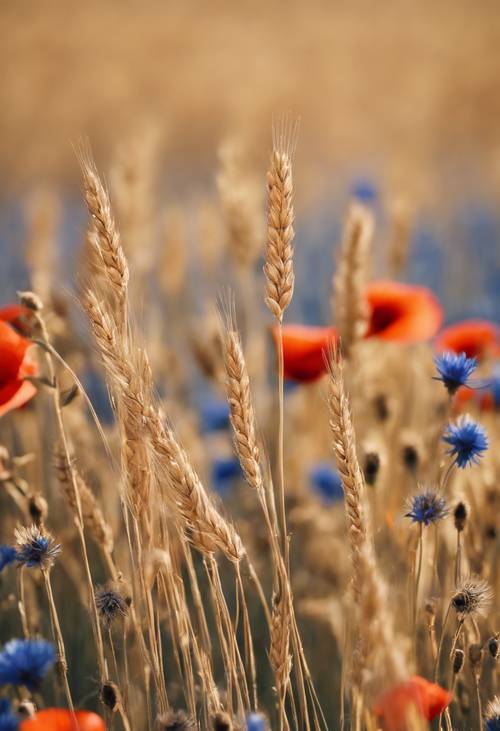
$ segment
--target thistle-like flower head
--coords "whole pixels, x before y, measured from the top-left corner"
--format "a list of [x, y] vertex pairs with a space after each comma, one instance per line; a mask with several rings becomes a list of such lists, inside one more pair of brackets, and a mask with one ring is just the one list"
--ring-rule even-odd
[[37, 691], [43, 679], [54, 662], [56, 658], [55, 650], [52, 644], [44, 640], [27, 640], [15, 639], [8, 642], [0, 654], [0, 685], [8, 685], [23, 686], [32, 692]]
[[430, 490], [426, 490], [415, 495], [410, 499], [409, 510], [404, 516], [410, 518], [414, 522], [428, 526], [433, 523], [437, 523], [447, 515], [446, 501], [436, 493]]
[[455, 422], [449, 424], [443, 439], [451, 448], [447, 453], [454, 457], [455, 462], [459, 468], [464, 468], [473, 463], [477, 463], [483, 452], [487, 450], [488, 446], [488, 441], [486, 431], [481, 425], [474, 422], [469, 415], [463, 415]]
[[20, 564], [29, 568], [36, 568], [47, 569], [51, 568], [56, 558], [61, 552], [61, 546], [55, 542], [51, 534], [44, 530], [43, 528], [33, 525], [28, 528], [24, 527], [17, 529], [15, 532], [17, 547], [17, 554], [16, 559]]
[[465, 616], [484, 615], [490, 607], [493, 596], [492, 590], [489, 585], [485, 580], [472, 578], [468, 578], [461, 583], [457, 588], [451, 599], [451, 603], [457, 614], [464, 618]]
[[475, 370], [477, 366], [477, 358], [468, 358], [464, 351], [459, 354], [451, 352], [445, 352], [440, 356], [436, 356], [434, 360], [438, 374], [435, 378], [443, 383], [450, 395], [454, 394], [460, 386], [468, 385], [468, 379]]
[[114, 622], [127, 616], [129, 609], [129, 605], [121, 593], [111, 586], [105, 586], [97, 589], [95, 596], [98, 613], [101, 620], [105, 625], [109, 626]]

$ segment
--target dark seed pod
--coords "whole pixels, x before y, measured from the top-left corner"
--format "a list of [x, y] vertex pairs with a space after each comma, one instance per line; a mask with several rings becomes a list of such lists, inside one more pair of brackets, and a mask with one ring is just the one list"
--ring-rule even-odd
[[419, 461], [419, 457], [417, 449], [414, 445], [409, 444], [403, 447], [402, 457], [403, 462], [409, 471], [415, 472], [418, 466]]
[[500, 646], [499, 638], [496, 634], [488, 640], [487, 645], [490, 656], [494, 659], [498, 659]]
[[196, 731], [196, 725], [183, 709], [177, 711], [171, 711], [156, 719], [155, 726], [155, 731]]
[[473, 667], [477, 667], [481, 664], [483, 656], [483, 650], [481, 645], [477, 644], [471, 644], [468, 651], [469, 659], [470, 662]]
[[219, 712], [214, 716], [213, 723], [213, 731], [233, 731], [233, 724], [231, 719], [229, 715], [225, 712]]
[[459, 673], [463, 667], [464, 661], [464, 651], [460, 649], [456, 649], [453, 656], [453, 672], [455, 675]]
[[35, 312], [40, 312], [43, 308], [43, 303], [40, 297], [34, 293], [29, 291], [20, 291], [16, 294], [18, 294], [21, 304], [25, 307]]
[[116, 712], [119, 706], [120, 701], [120, 697], [119, 690], [116, 684], [111, 681], [107, 681], [101, 686], [100, 693], [100, 698], [103, 704], [113, 712]]
[[381, 422], [386, 421], [389, 417], [390, 413], [387, 401], [387, 397], [383, 394], [379, 394], [381, 395], [376, 396], [373, 402], [376, 418]]
[[37, 526], [41, 526], [45, 521], [47, 517], [48, 513], [48, 505], [46, 500], [40, 495], [34, 495], [29, 498], [28, 508], [30, 515], [33, 521]]
[[462, 501], [457, 503], [457, 504], [454, 510], [454, 521], [456, 530], [460, 532], [464, 530], [466, 522], [468, 516], [468, 512], [466, 504]]
[[370, 452], [365, 455], [364, 474], [367, 485], [374, 486], [379, 472], [380, 464], [380, 458], [378, 454], [374, 452]]
[[96, 605], [100, 619], [108, 627], [117, 620], [125, 618], [129, 610], [129, 605], [124, 597], [116, 590], [111, 586], [99, 587], [95, 594]]

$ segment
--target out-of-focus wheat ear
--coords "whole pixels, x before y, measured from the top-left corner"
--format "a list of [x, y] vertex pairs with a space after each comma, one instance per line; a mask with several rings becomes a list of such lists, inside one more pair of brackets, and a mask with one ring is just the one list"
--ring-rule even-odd
[[283, 315], [291, 300], [294, 288], [293, 254], [294, 222], [292, 168], [292, 161], [298, 134], [298, 120], [291, 121], [289, 117], [282, 117], [273, 127], [273, 148], [267, 178], [268, 212], [264, 270], [266, 279], [265, 302], [280, 324], [283, 319]]
[[109, 195], [99, 177], [87, 143], [81, 143], [76, 151], [81, 168], [83, 180], [85, 201], [94, 225], [96, 237], [102, 259], [104, 269], [106, 273], [111, 290], [120, 306], [120, 321], [116, 321], [118, 326], [124, 326], [125, 320], [125, 307], [129, 277], [128, 265], [121, 245], [118, 231], [111, 210]]
[[328, 399], [333, 451], [341, 478], [345, 499], [345, 507], [348, 526], [348, 532], [353, 564], [353, 585], [355, 593], [359, 594], [360, 589], [359, 556], [361, 549], [366, 540], [366, 527], [362, 502], [362, 496], [364, 489], [363, 477], [357, 458], [355, 437], [350, 408], [345, 388], [343, 373], [343, 364], [340, 354], [336, 348], [332, 348], [329, 360], [329, 369], [330, 373]]
[[273, 597], [270, 632], [271, 638], [269, 653], [270, 663], [275, 676], [276, 688], [278, 696], [279, 726], [280, 731], [289, 725], [286, 719], [285, 702], [292, 665], [292, 659], [290, 651], [291, 616], [291, 599], [285, 575], [282, 582], [280, 578], [280, 585]]
[[336, 272], [333, 283], [334, 289], [332, 305], [335, 323], [338, 329], [341, 340], [344, 356], [348, 356], [353, 345], [364, 336], [367, 330], [369, 314], [368, 306], [364, 294], [368, 276], [370, 246], [373, 238], [374, 222], [373, 215], [369, 209], [358, 203], [353, 203], [350, 207], [344, 229], [342, 244]]

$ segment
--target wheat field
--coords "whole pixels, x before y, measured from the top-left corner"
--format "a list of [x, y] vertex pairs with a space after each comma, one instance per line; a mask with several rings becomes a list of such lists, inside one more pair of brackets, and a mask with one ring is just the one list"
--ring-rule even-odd
[[0, 731], [423, 731], [427, 729], [497, 731], [500, 727], [500, 551], [499, 423], [500, 135], [497, 120], [500, 14], [494, 2], [389, 3], [247, 3], [143, 2], [33, 3], [21, 0], [1, 6], [0, 243], [2, 255], [0, 317]]

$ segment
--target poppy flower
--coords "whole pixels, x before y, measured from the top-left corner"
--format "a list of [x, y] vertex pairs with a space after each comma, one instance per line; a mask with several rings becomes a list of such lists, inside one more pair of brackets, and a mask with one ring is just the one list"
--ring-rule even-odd
[[442, 330], [438, 335], [435, 342], [435, 347], [438, 352], [449, 351], [457, 353], [465, 353], [468, 358], [484, 359], [488, 354], [496, 354], [500, 352], [499, 337], [499, 328], [492, 322], [484, 320], [469, 320], [457, 323]]
[[28, 376], [33, 376], [37, 374], [37, 365], [28, 352], [31, 343], [4, 321], [0, 321], [0, 417], [6, 413], [23, 405], [35, 395], [36, 389], [32, 382], [24, 379]]
[[450, 704], [452, 697], [452, 693], [420, 676], [413, 676], [407, 681], [398, 684], [382, 695], [376, 704], [374, 710], [375, 715], [382, 721], [385, 731], [408, 731], [411, 727], [411, 716], [412, 712], [417, 714], [426, 721], [430, 721], [441, 713]]
[[27, 334], [29, 330], [29, 324], [33, 317], [32, 311], [28, 308], [22, 305], [16, 304], [11, 304], [0, 307], [0, 321], [6, 322], [14, 327], [18, 331], [23, 334]]
[[376, 281], [369, 284], [365, 291], [366, 297], [370, 310], [370, 319], [366, 337], [374, 336], [386, 340], [409, 343], [425, 341], [433, 337], [438, 331], [443, 319], [443, 311], [438, 301], [431, 291], [425, 287], [400, 283], [392, 281]]
[[[285, 378], [303, 382], [312, 382], [321, 376], [327, 369], [327, 358], [330, 347], [337, 339], [336, 329], [329, 327], [308, 326], [302, 325], [288, 325], [283, 328], [283, 340], [284, 372]], [[276, 347], [278, 349], [278, 329], [274, 327], [273, 331]]]
[[74, 715], [77, 724], [75, 724], [72, 713], [67, 709], [53, 708], [49, 708], [37, 712], [34, 717], [23, 721], [20, 725], [20, 731], [106, 731], [104, 722], [100, 716], [93, 712], [82, 710], [75, 710]]

